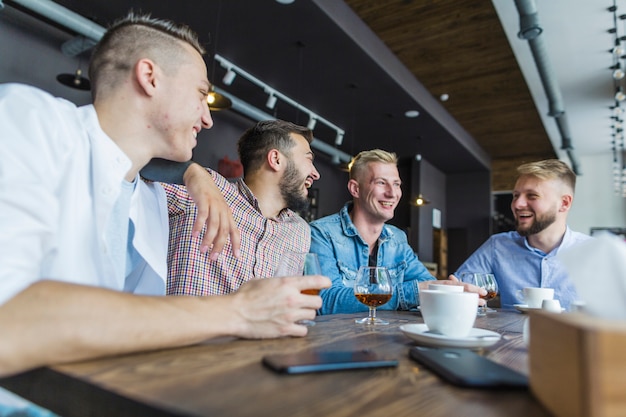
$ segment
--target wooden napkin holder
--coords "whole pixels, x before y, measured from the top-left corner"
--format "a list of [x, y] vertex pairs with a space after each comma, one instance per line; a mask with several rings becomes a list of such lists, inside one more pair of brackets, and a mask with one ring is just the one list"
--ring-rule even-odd
[[600, 319], [580, 313], [570, 313], [558, 314], [538, 311], [530, 313], [530, 334], [529, 357], [530, 386], [534, 396], [553, 414], [558, 417], [609, 417], [626, 416], [626, 322]]

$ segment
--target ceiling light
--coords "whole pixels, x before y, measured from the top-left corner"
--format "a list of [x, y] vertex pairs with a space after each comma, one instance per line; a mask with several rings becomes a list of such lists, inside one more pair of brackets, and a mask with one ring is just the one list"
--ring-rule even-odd
[[309, 120], [307, 126], [308, 129], [312, 130], [315, 128], [317, 120], [313, 115], [311, 115]]
[[237, 74], [233, 70], [232, 68], [229, 68], [224, 76], [222, 80], [225, 85], [231, 85], [235, 78]]
[[90, 81], [86, 78], [82, 76], [82, 72], [79, 67], [74, 74], [70, 74], [66, 73], [57, 75], [56, 79], [60, 83], [71, 88], [87, 91], [90, 90]]
[[214, 91], [213, 86], [211, 86], [210, 91], [207, 96], [207, 102], [211, 111], [218, 111], [227, 109], [232, 106], [232, 101], [227, 97], [221, 94]]
[[344, 132], [342, 131], [337, 131], [337, 133], [335, 141], [335, 145], [340, 146], [342, 145], [344, 137]]
[[440, 95], [440, 100], [444, 102], [448, 100], [449, 99], [449, 95], [444, 93]]
[[415, 118], [419, 116], [419, 111], [415, 110], [409, 110], [405, 112], [405, 117], [410, 118]]
[[266, 102], [266, 107], [273, 109], [275, 106], [277, 101], [277, 97], [272, 93], [270, 93]]
[[413, 202], [414, 205], [419, 207], [427, 204], [430, 204], [430, 201], [428, 200], [420, 193], [417, 197]]

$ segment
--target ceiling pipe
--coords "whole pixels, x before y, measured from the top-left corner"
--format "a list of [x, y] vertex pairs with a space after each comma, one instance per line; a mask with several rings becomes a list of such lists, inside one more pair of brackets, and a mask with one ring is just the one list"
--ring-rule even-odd
[[97, 41], [104, 35], [106, 29], [92, 21], [50, 0], [11, 0], [11, 2], [18, 4], [67, 28], [92, 40]]
[[555, 73], [551, 65], [545, 45], [541, 36], [543, 30], [539, 23], [538, 15], [536, 5], [534, 0], [514, 0], [520, 17], [520, 31], [517, 36], [528, 41], [540, 78], [548, 100], [549, 110], [548, 115], [554, 117], [561, 137], [561, 149], [566, 151], [572, 165], [572, 169], [576, 175], [581, 175], [580, 166], [575, 155], [568, 123], [566, 118], [564, 104], [559, 85], [556, 79]]

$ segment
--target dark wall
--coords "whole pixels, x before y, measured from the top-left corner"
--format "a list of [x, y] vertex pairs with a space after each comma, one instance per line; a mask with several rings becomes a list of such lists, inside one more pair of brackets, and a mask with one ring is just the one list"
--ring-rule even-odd
[[491, 222], [492, 204], [490, 172], [473, 172], [447, 176], [447, 193], [448, 209], [447, 213], [448, 227], [448, 262], [449, 272], [454, 272], [468, 256], [480, 246], [491, 235]]

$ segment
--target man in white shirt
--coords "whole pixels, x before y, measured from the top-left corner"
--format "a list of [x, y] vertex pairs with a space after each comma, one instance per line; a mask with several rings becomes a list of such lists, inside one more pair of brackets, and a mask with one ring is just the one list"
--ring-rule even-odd
[[[249, 338], [306, 335], [307, 329], [296, 321], [313, 318], [322, 298], [301, 294], [302, 289], [327, 287], [330, 280], [319, 276], [250, 281], [232, 295], [216, 297], [180, 297], [140, 296], [122, 291], [162, 296], [166, 273], [167, 211], [162, 198], [150, 191], [159, 185], [140, 182], [137, 173], [154, 157], [178, 162], [190, 160], [199, 130], [213, 126], [206, 99], [210, 86], [198, 39], [188, 29], [147, 17], [130, 15], [112, 25], [95, 49], [90, 68], [94, 105], [81, 108], [36, 89], [14, 84], [0, 86], [0, 229], [0, 330], [0, 374], [7, 374], [42, 365], [134, 351], [192, 344], [213, 337], [227, 335]], [[187, 178], [202, 175], [208, 177], [205, 170], [191, 166], [186, 174]], [[197, 187], [201, 196], [207, 194], [206, 188]]]

